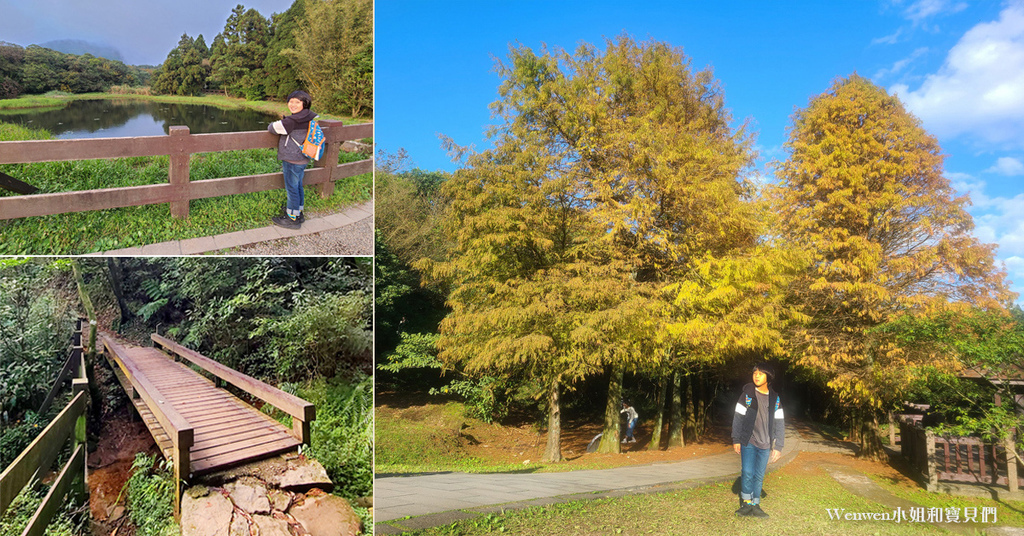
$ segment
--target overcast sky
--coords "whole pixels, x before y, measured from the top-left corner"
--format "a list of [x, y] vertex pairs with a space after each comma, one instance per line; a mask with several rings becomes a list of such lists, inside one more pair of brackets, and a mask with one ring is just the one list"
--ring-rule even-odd
[[120, 52], [126, 63], [135, 64], [157, 65], [162, 63], [184, 32], [195, 38], [201, 33], [208, 44], [212, 43], [214, 37], [223, 30], [225, 23], [233, 8], [241, 2], [246, 8], [254, 8], [269, 19], [273, 13], [283, 13], [293, 4], [292, 0], [252, 0], [245, 2], [229, 0], [0, 0], [0, 40], [25, 46], [66, 39], [81, 40], [112, 46]]
[[543, 44], [572, 50], [581, 41], [598, 44], [625, 32], [640, 41], [655, 39], [682, 48], [697, 68], [711, 66], [724, 88], [726, 101], [737, 121], [752, 119], [763, 165], [787, 157], [783, 147], [793, 111], [830, 87], [834, 79], [856, 72], [899, 96], [929, 132], [937, 137], [946, 156], [945, 174], [959, 191], [971, 197], [976, 236], [987, 243], [994, 243], [1016, 291], [1024, 296], [1024, 0], [991, 1], [935, 0], [897, 0], [680, 2], [663, 0], [632, 3], [606, 0], [565, 0], [557, 2], [447, 0], [444, 10], [429, 2], [378, 2], [376, 9], [376, 75], [375, 138], [379, 148], [391, 152], [404, 148], [418, 168], [454, 170], [436, 135], [450, 135], [457, 144], [489, 148], [484, 132], [493, 122], [488, 105], [496, 99], [500, 81], [494, 71], [494, 60], [506, 58], [512, 42], [539, 49]]

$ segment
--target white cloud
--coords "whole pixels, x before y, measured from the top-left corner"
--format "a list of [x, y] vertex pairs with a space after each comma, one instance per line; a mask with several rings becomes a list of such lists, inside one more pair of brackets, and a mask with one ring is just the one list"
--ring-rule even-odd
[[873, 79], [879, 79], [889, 75], [893, 75], [898, 74], [904, 70], [908, 65], [929, 51], [927, 47], [922, 47], [913, 51], [910, 56], [895, 62], [891, 68], [879, 70], [874, 76]]
[[1024, 164], [1019, 159], [1011, 157], [1001, 157], [997, 159], [997, 163], [990, 168], [985, 172], [996, 173], [1007, 176], [1013, 176], [1024, 175]]
[[903, 31], [903, 28], [899, 28], [895, 33], [885, 36], [878, 38], [873, 39], [870, 43], [874, 45], [877, 44], [887, 44], [891, 45], [897, 43], [902, 35]]
[[[992, 143], [1010, 147], [1024, 147], [1024, 4], [1018, 3], [1005, 8], [997, 21], [982, 23], [969, 30], [949, 52], [944, 64], [938, 72], [927, 76], [921, 86], [913, 92], [906, 84], [897, 84], [891, 88], [922, 121], [927, 129], [940, 137], [964, 135], [985, 143]], [[920, 12], [925, 13], [923, 5]]]
[[904, 10], [904, 16], [916, 24], [920, 23], [926, 19], [938, 15], [955, 13], [967, 8], [967, 4], [963, 2], [951, 2], [947, 0], [919, 0], [914, 2]]

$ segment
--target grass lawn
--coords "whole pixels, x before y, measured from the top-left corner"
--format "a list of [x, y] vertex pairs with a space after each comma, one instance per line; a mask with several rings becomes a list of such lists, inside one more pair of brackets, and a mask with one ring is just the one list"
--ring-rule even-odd
[[[735, 515], [737, 500], [729, 482], [669, 493], [631, 495], [620, 498], [570, 502], [483, 516], [449, 525], [405, 534], [436, 535], [529, 534], [534, 535], [700, 535], [718, 534], [767, 536], [788, 534], [855, 535], [947, 534], [951, 532], [933, 525], [909, 522], [837, 520], [831, 518], [827, 510], [839, 508], [858, 513], [891, 513], [893, 509], [847, 491], [822, 468], [823, 464], [847, 465], [862, 471], [865, 463], [843, 455], [802, 453], [786, 466], [766, 476], [765, 489], [768, 495], [761, 504], [771, 517], [767, 519], [741, 518]], [[971, 498], [970, 505], [997, 507], [999, 526], [1024, 527], [1024, 504]], [[939, 507], [955, 507], [963, 502], [961, 498], [921, 492]], [[958, 533], [972, 534], [995, 525], [978, 523], [956, 525]], [[881, 475], [894, 481], [900, 480], [898, 473], [881, 464], [874, 464]], [[897, 487], [909, 486], [908, 482], [898, 482]]]

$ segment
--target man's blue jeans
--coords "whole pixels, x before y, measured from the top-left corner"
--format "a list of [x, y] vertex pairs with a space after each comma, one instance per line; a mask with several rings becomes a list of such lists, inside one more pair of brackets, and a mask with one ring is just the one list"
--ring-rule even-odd
[[742, 465], [741, 482], [741, 499], [748, 500], [753, 504], [759, 504], [762, 490], [764, 475], [771, 451], [770, 449], [762, 449], [755, 447], [749, 442], [741, 447], [741, 461]]
[[290, 214], [297, 216], [299, 211], [304, 207], [304, 197], [303, 180], [306, 164], [293, 164], [282, 160], [282, 165], [284, 176], [284, 180], [287, 196], [287, 205], [286, 207]]

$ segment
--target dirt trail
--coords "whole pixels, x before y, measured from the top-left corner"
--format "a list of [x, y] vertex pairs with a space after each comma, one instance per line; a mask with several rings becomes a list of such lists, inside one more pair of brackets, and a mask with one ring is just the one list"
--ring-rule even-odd
[[120, 495], [122, 489], [130, 474], [132, 464], [137, 453], [157, 454], [158, 450], [152, 438], [141, 419], [131, 417], [128, 408], [123, 406], [112, 414], [105, 416], [98, 437], [97, 449], [89, 455], [88, 461], [89, 469], [90, 507], [91, 517], [98, 522], [106, 522], [114, 511], [120, 496], [120, 505], [124, 505], [124, 497]]

